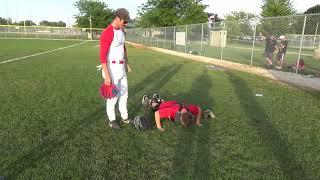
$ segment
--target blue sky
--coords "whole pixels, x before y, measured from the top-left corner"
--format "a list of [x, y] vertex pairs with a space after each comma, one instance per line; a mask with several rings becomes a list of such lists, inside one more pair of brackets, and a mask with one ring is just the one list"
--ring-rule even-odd
[[[11, 17], [15, 21], [30, 19], [37, 23], [42, 20], [57, 21], [61, 20], [65, 22], [69, 25], [74, 23], [73, 15], [77, 14], [77, 9], [72, 5], [78, 0], [0, 0], [0, 17]], [[205, 10], [208, 12], [213, 12], [218, 13], [219, 17], [223, 17], [232, 11], [242, 10], [256, 14], [260, 13], [262, 2], [262, 0], [247, 0], [243, 1], [237, 0], [203, 0], [203, 3], [210, 6]], [[107, 4], [109, 8], [114, 9], [122, 7], [126, 8], [129, 10], [131, 17], [136, 17], [137, 12], [138, 8], [141, 4], [146, 2], [148, 0], [102, 0]], [[295, 9], [299, 12], [303, 12], [310, 7], [320, 3], [320, 0], [292, 0]]]

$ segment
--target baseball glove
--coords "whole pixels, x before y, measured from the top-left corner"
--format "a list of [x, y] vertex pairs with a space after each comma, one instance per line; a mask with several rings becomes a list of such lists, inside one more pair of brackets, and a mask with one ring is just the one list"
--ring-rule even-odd
[[110, 84], [110, 86], [108, 86], [103, 83], [100, 87], [99, 92], [102, 98], [106, 100], [106, 99], [110, 99], [116, 97], [119, 91], [117, 87], [113, 84]]

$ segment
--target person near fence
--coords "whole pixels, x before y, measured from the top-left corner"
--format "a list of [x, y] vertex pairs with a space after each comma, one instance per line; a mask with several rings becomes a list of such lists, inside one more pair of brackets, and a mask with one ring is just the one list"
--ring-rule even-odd
[[296, 71], [298, 68], [298, 73], [302, 72], [303, 73], [304, 71], [305, 63], [304, 59], [300, 58], [295, 64], [292, 64], [287, 67], [293, 72], [297, 72]]
[[176, 122], [180, 123], [183, 127], [187, 128], [188, 127], [192, 124], [194, 124], [198, 126], [203, 126], [200, 122], [202, 117], [203, 118], [213, 118], [215, 117], [212, 111], [211, 110], [207, 110], [202, 112], [200, 106], [192, 104], [188, 104], [178, 103], [179, 102], [173, 100], [169, 101], [163, 99], [158, 95], [156, 94], [155, 93], [151, 99], [146, 95], [144, 95], [142, 99], [142, 103], [145, 108], [149, 108], [153, 111], [157, 129], [162, 132], [164, 131], [161, 124], [161, 119], [168, 119], [174, 122]]
[[277, 58], [278, 66], [274, 67], [277, 69], [279, 69], [279, 70], [283, 68], [284, 63], [285, 59], [285, 55], [287, 50], [288, 41], [286, 40], [284, 35], [282, 35], [279, 37], [281, 42], [280, 41], [279, 50], [277, 56]]
[[106, 111], [109, 121], [109, 126], [114, 129], [121, 129], [121, 127], [117, 124], [116, 120], [115, 109], [116, 103], [118, 102], [120, 114], [122, 119], [122, 122], [127, 123], [131, 122], [128, 116], [127, 104], [128, 94], [128, 87], [126, 71], [131, 70], [128, 63], [127, 53], [125, 45], [125, 38], [124, 29], [127, 25], [130, 18], [129, 12], [123, 8], [115, 10], [114, 14], [115, 18], [114, 18], [112, 23], [102, 32], [100, 39], [100, 59], [102, 67], [102, 75], [106, 86], [115, 85], [119, 90], [117, 96], [106, 100]]
[[277, 44], [277, 42], [274, 35], [272, 34], [265, 39], [266, 43], [265, 48], [265, 54], [264, 54], [266, 62], [266, 66], [267, 68], [271, 68], [273, 64], [273, 54], [276, 48]]

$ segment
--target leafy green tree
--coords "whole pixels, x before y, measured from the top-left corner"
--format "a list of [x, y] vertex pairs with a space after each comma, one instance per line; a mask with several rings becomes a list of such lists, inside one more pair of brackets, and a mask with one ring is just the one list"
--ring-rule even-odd
[[62, 21], [54, 22], [50, 22], [46, 20], [41, 21], [40, 24], [39, 22], [40, 26], [45, 26], [60, 27], [66, 27], [66, 23]]
[[[304, 14], [308, 14], [307, 16], [305, 30], [305, 34], [312, 34], [312, 35], [316, 33], [319, 34], [320, 24], [320, 15], [315, 15], [315, 13], [320, 13], [320, 5], [316, 5], [316, 6], [311, 7], [304, 12]], [[318, 26], [318, 31], [317, 29]]]
[[320, 13], [320, 4], [316, 5], [312, 7], [311, 6], [308, 10], [307, 8], [307, 11], [304, 12], [304, 14], [309, 14]]
[[212, 17], [213, 15], [214, 19], [214, 22], [220, 22], [224, 20], [222, 19], [217, 15], [219, 14], [213, 13], [207, 13], [208, 18]]
[[108, 8], [106, 4], [105, 3], [98, 0], [80, 0], [76, 2], [75, 1], [74, 6], [79, 9], [79, 14], [75, 15], [76, 21], [76, 26], [86, 28], [90, 27], [90, 16], [91, 14], [92, 26], [94, 28], [105, 28], [108, 24], [112, 22], [113, 18], [113, 10]]
[[49, 21], [45, 20], [42, 21], [38, 23], [40, 24], [38, 25], [43, 26], [50, 26], [51, 24]]
[[0, 25], [11, 25], [12, 24], [12, 20], [13, 19], [9, 18], [8, 19], [0, 17]]
[[137, 25], [141, 27], [160, 27], [180, 25], [191, 24], [202, 23], [207, 22], [207, 13], [204, 11], [207, 6], [202, 4], [202, 0], [149, 0], [140, 7], [138, 14], [139, 16]]
[[254, 14], [243, 11], [232, 11], [230, 14], [226, 15], [225, 20], [228, 21], [234, 21], [245, 20], [249, 19], [254, 18], [257, 16], [255, 15]]
[[262, 11], [260, 15], [265, 18], [265, 17], [269, 17], [284, 16], [291, 15], [295, 14], [295, 11], [293, 7], [292, 2], [291, 0], [263, 0]]
[[32, 26], [36, 25], [33, 21], [29, 20], [24, 20], [26, 21], [20, 21], [14, 24], [21, 26]]
[[232, 38], [237, 38], [237, 36], [252, 36], [253, 34], [253, 26], [250, 20], [249, 19], [256, 17], [254, 14], [245, 12], [243, 11], [234, 11], [225, 16], [226, 23], [226, 27], [228, 34], [228, 38], [234, 39]]
[[275, 18], [272, 17], [294, 15], [295, 11], [292, 4], [292, 0], [263, 0], [262, 11], [260, 15], [265, 19], [260, 20], [262, 21], [261, 22], [258, 27], [259, 31], [265, 34], [277, 34], [275, 35], [285, 34], [289, 33], [291, 27], [290, 22], [287, 17], [283, 17]]

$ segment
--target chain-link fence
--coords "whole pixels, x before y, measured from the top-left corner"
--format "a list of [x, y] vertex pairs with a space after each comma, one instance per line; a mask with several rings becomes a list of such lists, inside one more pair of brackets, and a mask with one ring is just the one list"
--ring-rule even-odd
[[89, 40], [98, 40], [103, 29], [91, 28], [75, 28], [57, 27], [35, 26], [27, 26], [5, 25], [0, 25], [0, 38], [29, 38], [50, 39], [68, 39]]
[[[278, 51], [286, 50], [284, 58], [284, 64], [280, 67], [286, 71], [298, 72], [320, 76], [320, 14], [313, 15], [302, 15], [281, 17], [263, 18], [256, 18], [237, 21], [229, 21], [181, 26], [154, 28], [139, 28], [127, 29], [127, 40], [149, 46], [157, 47], [187, 53], [226, 60], [249, 65], [265, 67], [267, 63], [265, 50], [266, 42], [273, 33], [275, 35], [276, 45], [273, 50], [273, 66], [279, 69], [278, 64]], [[282, 46], [284, 43], [280, 39], [280, 35], [284, 35], [287, 43], [287, 49]], [[298, 66], [298, 69], [291, 65], [297, 64], [300, 59], [305, 63], [302, 67]]]

